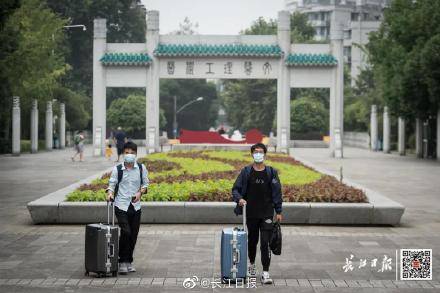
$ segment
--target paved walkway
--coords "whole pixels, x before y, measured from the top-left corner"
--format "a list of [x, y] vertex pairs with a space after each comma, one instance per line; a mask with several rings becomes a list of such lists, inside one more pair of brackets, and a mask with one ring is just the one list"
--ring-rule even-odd
[[[376, 190], [405, 205], [407, 209], [399, 227], [283, 225], [283, 254], [272, 258], [271, 272], [276, 285], [247, 289], [260, 292], [440, 292], [440, 268], [438, 264], [440, 247], [440, 200], [440, 163], [377, 153], [356, 149], [346, 149], [346, 158], [342, 161], [329, 158], [327, 149], [295, 149], [295, 154], [329, 170], [338, 171], [342, 162], [345, 177]], [[32, 225], [25, 203], [30, 201], [109, 167], [113, 163], [101, 158], [92, 158], [88, 147], [85, 162], [71, 163], [69, 150], [23, 155], [19, 157], [0, 156], [0, 183], [0, 292], [102, 292], [106, 291], [143, 292], [170, 292], [193, 291], [227, 292], [238, 289], [221, 288], [205, 289], [199, 284], [192, 291], [183, 288], [182, 282], [185, 278], [196, 276], [211, 287], [219, 276], [220, 230], [225, 225], [142, 225], [135, 256], [136, 273], [116, 278], [98, 279], [84, 277], [84, 227], [80, 225]], [[433, 248], [433, 281], [416, 281], [408, 282], [396, 281], [395, 253], [402, 248]], [[391, 270], [380, 272], [384, 255], [392, 258]], [[344, 272], [345, 260], [353, 253], [353, 271]], [[359, 259], [367, 259], [367, 266], [359, 268]], [[377, 266], [372, 268], [369, 262], [377, 258]], [[257, 260], [257, 267], [261, 272], [261, 265]]]

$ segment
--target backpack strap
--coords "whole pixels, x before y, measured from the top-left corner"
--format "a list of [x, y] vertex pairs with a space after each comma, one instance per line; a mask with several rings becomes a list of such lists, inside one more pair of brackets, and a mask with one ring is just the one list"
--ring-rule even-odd
[[269, 182], [271, 182], [273, 178], [274, 174], [273, 168], [270, 166], [266, 166], [266, 172], [269, 179]]
[[143, 179], [142, 172], [143, 172], [142, 163], [138, 163], [140, 162], [136, 163], [138, 164], [140, 175], [140, 181], [141, 187], [143, 183]]
[[122, 164], [118, 164], [120, 165], [117, 165], [117, 182], [115, 186], [115, 190], [114, 195], [116, 197], [118, 193], [119, 185], [120, 181], [122, 180], [123, 174], [122, 168]]

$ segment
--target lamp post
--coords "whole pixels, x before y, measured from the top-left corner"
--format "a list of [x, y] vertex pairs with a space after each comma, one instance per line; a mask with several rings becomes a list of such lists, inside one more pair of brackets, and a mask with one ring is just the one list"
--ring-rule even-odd
[[177, 98], [178, 97], [174, 96], [174, 114], [173, 129], [174, 139], [178, 138], [177, 137], [177, 126], [178, 128], [177, 119], [177, 114], [181, 112], [183, 109], [192, 104], [203, 100], [203, 97], [198, 97], [198, 98], [187, 103], [180, 108], [181, 109], [176, 110], [177, 108]]

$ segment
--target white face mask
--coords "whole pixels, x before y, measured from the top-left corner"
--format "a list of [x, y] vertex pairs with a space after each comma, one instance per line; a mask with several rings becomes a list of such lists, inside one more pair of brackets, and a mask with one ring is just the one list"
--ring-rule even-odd
[[262, 153], [254, 153], [253, 156], [255, 162], [258, 163], [262, 163], [264, 160], [264, 154]]
[[136, 155], [134, 154], [125, 154], [124, 157], [124, 162], [129, 164], [133, 164], [136, 160]]

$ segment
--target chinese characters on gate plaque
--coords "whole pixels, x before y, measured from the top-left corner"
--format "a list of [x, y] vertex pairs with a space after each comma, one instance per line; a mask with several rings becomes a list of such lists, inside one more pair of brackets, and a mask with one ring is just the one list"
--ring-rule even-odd
[[[237, 73], [241, 71], [248, 76], [250, 76], [253, 74], [255, 67], [254, 63], [251, 61], [243, 61], [241, 68], [237, 67], [238, 62], [235, 63], [231, 61], [226, 61], [228, 62], [222, 64], [224, 70], [222, 74], [228, 75], [232, 75], [234, 72]], [[213, 62], [206, 62], [203, 64], [204, 68], [199, 68], [197, 72], [205, 72], [205, 74], [211, 75], [217, 73], [214, 71], [215, 63]], [[185, 75], [195, 75], [196, 65], [195, 61], [191, 60], [187, 60], [185, 63]], [[168, 75], [174, 75], [176, 70], [177, 65], [175, 61], [167, 61], [167, 71]], [[272, 70], [272, 66], [270, 62], [266, 61], [262, 66], [261, 69], [264, 75], [269, 75]]]

